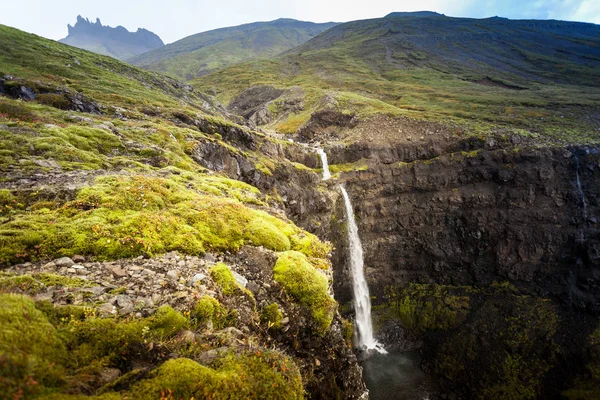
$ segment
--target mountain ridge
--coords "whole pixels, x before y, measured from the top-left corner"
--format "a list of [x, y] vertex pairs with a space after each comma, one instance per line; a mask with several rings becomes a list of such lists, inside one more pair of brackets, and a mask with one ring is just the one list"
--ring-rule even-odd
[[[285, 90], [296, 87], [303, 90], [302, 108], [278, 107], [279, 103], [287, 104], [286, 98], [269, 99], [270, 109], [259, 111], [271, 118], [259, 118], [268, 127], [288, 133], [297, 133], [316, 110], [332, 108], [353, 115], [376, 113], [416, 116], [438, 119], [455, 118], [468, 121], [474, 120], [522, 126], [537, 132], [548, 129], [556, 137], [572, 130], [580, 133], [583, 121], [588, 140], [596, 140], [596, 120], [580, 110], [598, 105], [600, 81], [596, 72], [600, 66], [600, 25], [560, 21], [487, 19], [482, 20], [436, 16], [414, 18], [396, 17], [354, 21], [335, 26], [309, 41], [274, 58], [239, 64], [191, 81], [193, 85], [216, 94], [222, 103], [240, 102], [237, 97], [253, 86], [266, 85]], [[565, 114], [578, 114], [577, 121], [564, 118]], [[536, 122], [526, 115], [537, 115]]]
[[137, 66], [147, 69], [168, 74], [181, 79], [190, 79], [207, 74], [233, 64], [253, 59], [273, 56], [297, 46], [338, 24], [333, 22], [323, 23], [316, 23], [285, 18], [281, 18], [273, 21], [257, 22], [207, 31], [192, 35], [179, 40], [166, 46], [132, 58], [127, 61]]
[[148, 30], [143, 28], [139, 28], [134, 32], [130, 32], [122, 26], [112, 27], [103, 25], [98, 17], [94, 23], [79, 15], [74, 26], [68, 25], [68, 36], [59, 40], [59, 42], [71, 45], [101, 54], [106, 55], [122, 60], [164, 46], [163, 42], [159, 36]]

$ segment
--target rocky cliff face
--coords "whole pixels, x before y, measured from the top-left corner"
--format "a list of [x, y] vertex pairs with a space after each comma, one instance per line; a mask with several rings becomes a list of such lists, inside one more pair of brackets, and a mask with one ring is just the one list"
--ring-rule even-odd
[[101, 54], [110, 56], [122, 60], [162, 47], [164, 44], [158, 35], [140, 27], [136, 32], [129, 32], [126, 28], [119, 26], [115, 28], [103, 25], [98, 18], [94, 23], [78, 15], [76, 24], [74, 26], [68, 25], [68, 36], [60, 41], [60, 42]]
[[[421, 349], [426, 370], [439, 378], [445, 391], [469, 398], [508, 396], [521, 390], [508, 384], [499, 389], [498, 384], [513, 373], [521, 377], [531, 394], [521, 398], [553, 398], [573, 384], [574, 374], [582, 368], [587, 358], [587, 341], [600, 314], [600, 239], [598, 222], [600, 193], [600, 148], [543, 145], [504, 130], [485, 137], [466, 135], [455, 127], [401, 119], [374, 118], [337, 133], [348, 145], [331, 144], [327, 149], [332, 170], [346, 170], [338, 178], [346, 187], [355, 204], [355, 212], [364, 249], [366, 274], [374, 301], [375, 321], [382, 338], [390, 348]], [[334, 209], [331, 238], [336, 248], [334, 255], [334, 282], [336, 297], [348, 314], [352, 313], [352, 291], [345, 234], [345, 223], [342, 200], [338, 196]], [[506, 352], [524, 360], [527, 365], [508, 372]], [[521, 344], [503, 342], [502, 336], [527, 337]], [[526, 348], [539, 353], [531, 358]], [[465, 360], [457, 354], [471, 353]]]

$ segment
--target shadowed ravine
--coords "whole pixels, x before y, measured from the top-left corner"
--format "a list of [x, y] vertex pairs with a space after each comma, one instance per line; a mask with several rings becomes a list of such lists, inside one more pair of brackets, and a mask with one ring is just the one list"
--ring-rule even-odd
[[413, 400], [428, 399], [431, 392], [431, 383], [425, 373], [419, 368], [420, 358], [418, 354], [413, 352], [391, 352], [386, 354], [373, 353], [366, 359], [362, 363], [364, 379], [369, 390], [369, 396], [370, 400]]

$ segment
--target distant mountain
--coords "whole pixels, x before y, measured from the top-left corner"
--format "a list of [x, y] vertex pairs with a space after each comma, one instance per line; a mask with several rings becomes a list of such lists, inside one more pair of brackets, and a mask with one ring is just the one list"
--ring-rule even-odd
[[419, 11], [415, 12], [393, 12], [385, 16], [385, 18], [396, 17], [434, 17], [439, 16], [437, 17], [442, 17], [445, 15], [436, 12], [428, 11]]
[[[510, 20], [498, 17], [482, 19], [454, 18], [428, 12], [413, 13], [393, 13], [383, 18], [349, 22], [335, 26], [311, 40], [272, 59], [252, 61], [232, 66], [189, 82], [198, 88], [215, 94], [222, 103], [230, 103], [231, 111], [238, 112], [239, 104], [251, 104], [239, 114], [281, 132], [293, 133], [302, 128], [316, 111], [334, 109], [350, 115], [378, 113], [421, 116], [441, 120], [452, 118], [476, 119], [521, 126], [532, 131], [549, 124], [555, 133], [587, 127], [586, 135], [597, 136], [594, 117], [590, 119], [584, 108], [596, 104], [600, 88], [600, 25], [550, 20]], [[566, 116], [575, 114], [582, 116], [569, 120]], [[275, 89], [283, 94], [274, 99]]]
[[68, 25], [68, 36], [60, 41], [60, 42], [101, 54], [110, 56], [122, 60], [165, 46], [163, 42], [158, 35], [145, 29], [140, 28], [135, 32], [130, 32], [125, 28], [119, 25], [115, 28], [107, 26], [103, 26], [99, 19], [94, 23], [85, 18], [78, 16], [75, 26]]
[[232, 27], [217, 29], [193, 35], [148, 53], [132, 58], [127, 61], [143, 68], [160, 72], [184, 79], [192, 79], [236, 63], [259, 58], [270, 57], [300, 45], [336, 25], [336, 23], [316, 23], [299, 21], [291, 19], [279, 19], [271, 22], [259, 22]]

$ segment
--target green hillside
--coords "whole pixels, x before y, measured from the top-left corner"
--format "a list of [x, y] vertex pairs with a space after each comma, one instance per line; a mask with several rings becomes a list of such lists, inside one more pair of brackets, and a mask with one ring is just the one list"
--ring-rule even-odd
[[336, 26], [312, 40], [276, 58], [239, 64], [192, 81], [197, 88], [214, 91], [222, 102], [229, 103], [248, 88], [258, 85], [268, 85], [280, 88], [299, 87], [303, 93], [303, 107], [291, 109], [285, 107], [285, 95], [276, 100], [270, 98], [265, 106], [271, 115], [267, 127], [290, 133], [296, 132], [310, 117], [315, 110], [325, 108], [360, 116], [377, 113], [443, 120], [454, 120], [474, 124], [500, 124], [523, 129], [531, 133], [543, 133], [553, 138], [586, 141], [597, 140], [598, 116], [597, 110], [600, 103], [600, 25], [555, 21], [514, 21], [498, 18], [480, 20], [406, 14], [392, 15], [386, 18], [350, 22]]
[[[258, 396], [266, 398], [302, 398], [305, 388], [319, 391], [313, 367], [298, 363], [293, 350], [271, 351], [280, 333], [266, 322], [289, 314], [288, 322], [305, 321], [291, 332], [329, 338], [321, 362], [339, 362], [329, 346], [336, 339], [341, 352], [349, 351], [340, 333], [332, 339], [330, 325], [340, 323], [336, 304], [328, 291], [328, 279], [316, 268], [327, 269], [332, 246], [287, 220], [282, 196], [300, 182], [320, 182], [315, 171], [283, 157], [295, 145], [268, 137], [233, 122], [219, 105], [187, 85], [152, 72], [146, 72], [116, 60], [0, 25], [0, 292], [0, 390], [10, 398], [120, 398], [157, 399], [167, 392], [182, 398], [217, 396], [223, 398]], [[260, 281], [277, 286], [275, 298], [262, 291], [260, 305], [252, 292], [239, 284], [224, 259], [242, 249], [268, 255], [261, 268], [272, 269], [279, 257], [286, 266]], [[224, 345], [218, 330], [227, 328], [236, 335], [230, 350], [198, 365], [202, 353]], [[124, 271], [124, 263], [153, 276], [150, 284], [140, 284], [141, 275]], [[296, 177], [287, 182], [271, 179], [274, 174]], [[139, 300], [154, 291], [156, 302]], [[70, 277], [63, 260], [79, 276]], [[109, 368], [114, 372], [108, 381], [102, 377]], [[110, 386], [122, 373], [127, 379]], [[22, 270], [35, 265], [35, 274]], [[178, 275], [184, 271], [193, 283]], [[33, 296], [42, 292], [50, 294], [43, 298]], [[168, 275], [165, 268], [178, 269]]]
[[230, 65], [249, 60], [274, 56], [308, 41], [322, 32], [336, 25], [335, 23], [325, 23], [319, 24], [288, 19], [280, 19], [270, 22], [260, 22], [213, 30], [190, 36], [161, 48], [130, 59], [129, 62], [143, 68], [164, 73], [185, 80], [192, 79], [220, 69]]

